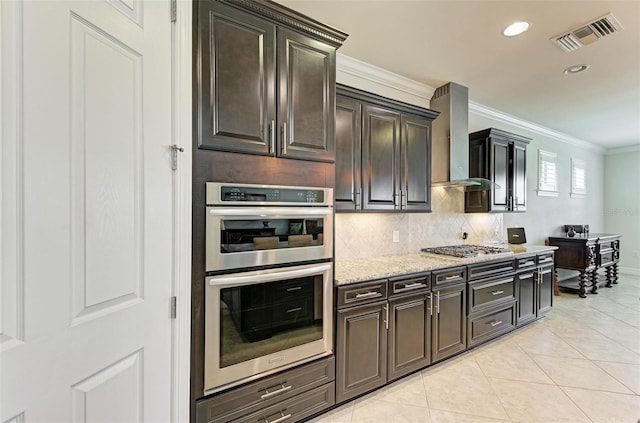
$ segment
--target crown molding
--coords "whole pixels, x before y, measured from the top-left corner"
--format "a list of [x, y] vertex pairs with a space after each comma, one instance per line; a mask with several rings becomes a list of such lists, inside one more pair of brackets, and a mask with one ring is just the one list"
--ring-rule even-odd
[[400, 91], [425, 100], [429, 102], [436, 88], [413, 80], [397, 74], [339, 53], [338, 52], [336, 63], [337, 72], [340, 72]]
[[478, 103], [471, 101], [469, 103], [469, 112], [481, 116], [489, 118], [533, 132], [571, 145], [591, 150], [597, 152], [602, 153], [606, 150], [601, 147], [580, 139], [568, 135], [537, 124], [500, 111]]
[[[430, 102], [436, 88], [430, 86], [350, 57], [338, 52], [337, 57], [337, 71], [393, 89]], [[561, 142], [600, 153], [605, 153], [604, 148], [591, 143], [514, 116], [469, 100], [469, 112], [542, 135]]]
[[628, 153], [636, 152], [640, 152], [640, 144], [635, 144], [635, 145], [620, 147], [608, 149], [605, 151], [605, 155], [612, 155]]

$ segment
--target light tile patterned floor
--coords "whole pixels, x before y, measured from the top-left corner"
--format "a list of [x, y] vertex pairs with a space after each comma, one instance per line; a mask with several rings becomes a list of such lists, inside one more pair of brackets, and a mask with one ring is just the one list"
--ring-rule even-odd
[[621, 275], [619, 284], [611, 289], [601, 288], [598, 295], [590, 295], [585, 300], [564, 291], [557, 297], [552, 311], [543, 319], [447, 361], [428, 368], [313, 419], [312, 423], [417, 422], [423, 423], [466, 422], [482, 423], [499, 422], [590, 422], [633, 423], [640, 422], [640, 276]]

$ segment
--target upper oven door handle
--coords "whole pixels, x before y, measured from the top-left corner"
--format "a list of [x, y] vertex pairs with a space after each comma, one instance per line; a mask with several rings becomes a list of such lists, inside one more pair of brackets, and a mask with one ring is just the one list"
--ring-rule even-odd
[[307, 276], [324, 272], [331, 270], [333, 264], [329, 263], [323, 263], [286, 268], [272, 269], [246, 272], [228, 275], [224, 275], [208, 277], [206, 279], [209, 286], [231, 285], [236, 286], [268, 282], [299, 277]]
[[247, 217], [256, 216], [254, 217], [272, 216], [302, 216], [325, 215], [332, 215], [332, 207], [293, 207], [289, 208], [267, 207], [244, 207], [240, 208], [212, 207], [207, 207], [207, 214], [214, 216], [222, 216], [233, 217], [238, 216]]

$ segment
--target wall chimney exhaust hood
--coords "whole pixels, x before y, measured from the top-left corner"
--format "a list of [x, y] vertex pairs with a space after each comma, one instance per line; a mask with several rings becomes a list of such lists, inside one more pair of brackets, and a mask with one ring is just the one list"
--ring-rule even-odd
[[469, 149], [468, 126], [468, 88], [450, 81], [449, 83], [436, 89], [430, 103], [430, 109], [441, 112], [432, 124], [432, 186], [455, 187], [463, 187], [466, 191], [475, 190], [488, 190], [497, 185], [491, 181], [481, 178], [469, 178]]

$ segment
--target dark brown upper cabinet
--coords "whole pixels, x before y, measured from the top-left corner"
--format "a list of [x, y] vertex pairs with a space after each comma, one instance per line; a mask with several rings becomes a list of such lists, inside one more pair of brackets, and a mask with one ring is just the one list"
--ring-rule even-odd
[[195, 42], [195, 95], [197, 144], [199, 148], [317, 161], [333, 162], [335, 155], [335, 62], [336, 50], [346, 38], [346, 34], [324, 25], [270, 1], [197, 1], [197, 36]]
[[431, 212], [431, 122], [438, 116], [437, 112], [382, 97], [338, 84], [336, 118], [336, 174], [335, 205], [336, 211], [406, 211]]
[[469, 177], [489, 179], [496, 184], [490, 190], [480, 191], [466, 191], [465, 196], [465, 212], [526, 212], [526, 151], [531, 139], [526, 137], [493, 128], [469, 134]]

